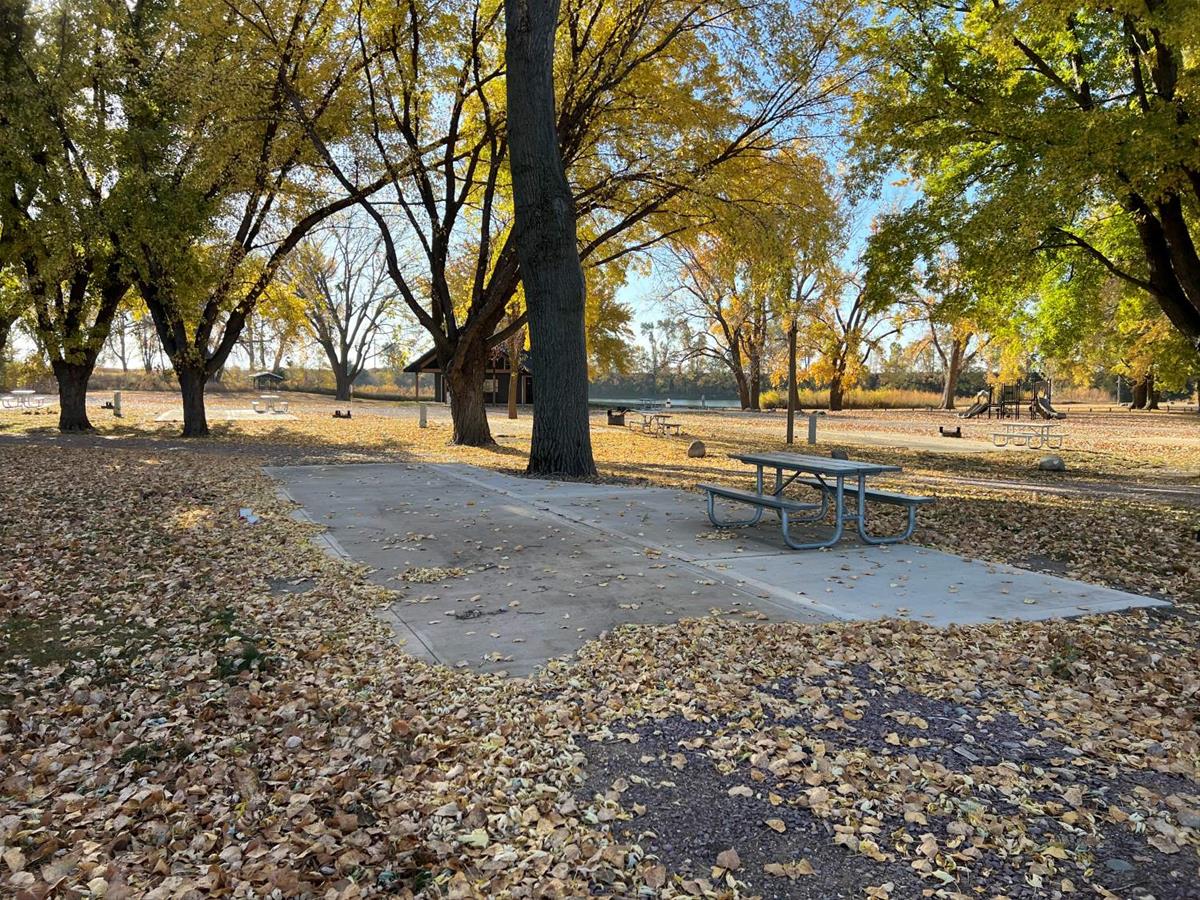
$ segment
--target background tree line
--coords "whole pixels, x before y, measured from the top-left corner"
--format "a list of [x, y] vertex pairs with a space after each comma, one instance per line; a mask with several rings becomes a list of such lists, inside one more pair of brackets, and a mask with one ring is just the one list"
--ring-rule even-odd
[[[1200, 140], [1195, 133], [1198, 23], [1179, 3], [1027, 0], [755, 0], [564, 0], [551, 22], [553, 135], [566, 180], [583, 282], [553, 287], [575, 296], [588, 341], [572, 369], [630, 369], [632, 311], [617, 300], [620, 285], [650, 264], [671, 279], [662, 292], [679, 350], [672, 365], [698, 379], [720, 366], [750, 409], [771, 385], [823, 384], [834, 410], [903, 334], [911, 360], [936, 360], [948, 409], [965, 372], [985, 367], [996, 380], [1049, 360], [1063, 372], [1118, 372], [1135, 383], [1135, 405], [1152, 405], [1159, 387], [1177, 387], [1196, 372], [1200, 322], [1200, 263], [1194, 239], [1200, 207]], [[426, 6], [403, 0], [282, 0], [270, 3], [105, 0], [93, 5], [2, 0], [0, 29], [0, 343], [23, 322], [57, 377], [63, 430], [89, 428], [84, 394], [102, 348], [166, 359], [180, 387], [186, 436], [207, 433], [203, 391], [237, 349], [262, 368], [278, 367], [288, 343], [313, 335], [345, 393], [402, 317], [431, 343], [449, 384], [456, 442], [490, 442], [483, 388], [486, 358], [495, 348], [527, 343], [536, 362], [539, 329], [528, 322], [513, 170], [505, 5], [469, 0]], [[652, 325], [642, 344], [657, 380], [664, 328]], [[543, 361], [550, 365], [575, 338], [544, 331]]]

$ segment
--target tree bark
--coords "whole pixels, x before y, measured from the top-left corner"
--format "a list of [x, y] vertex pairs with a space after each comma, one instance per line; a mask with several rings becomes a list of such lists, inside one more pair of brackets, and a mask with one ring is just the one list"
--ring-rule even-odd
[[1192, 345], [1200, 349], [1200, 309], [1189, 297], [1189, 293], [1200, 294], [1200, 285], [1188, 285], [1186, 289], [1181, 282], [1181, 274], [1175, 270], [1171, 242], [1162, 224], [1140, 196], [1132, 193], [1126, 201], [1126, 207], [1133, 215], [1135, 226], [1146, 257], [1152, 294], [1167, 317]]
[[508, 107], [508, 134], [515, 212], [515, 237], [527, 307], [535, 391], [529, 474], [588, 476], [596, 473], [590, 438], [585, 321], [585, 284], [579, 257], [573, 197], [564, 170], [556, 128], [553, 64], [559, 0], [505, 0], [506, 26], [506, 84]]
[[5, 353], [12, 325], [16, 322], [16, 316], [0, 315], [0, 364], [5, 358]]
[[962, 341], [957, 338], [952, 338], [949, 357], [946, 362], [944, 373], [944, 381], [942, 398], [939, 408], [945, 410], [952, 410], [956, 409], [955, 398], [957, 384], [961, 375], [965, 347]]
[[175, 369], [181, 392], [184, 419], [182, 437], [207, 437], [210, 432], [207, 424], [204, 393], [207, 376], [204, 367], [177, 365]]
[[509, 419], [518, 419], [517, 407], [520, 370], [520, 353], [515, 344], [510, 342], [509, 355], [509, 374], [507, 398], [507, 410]]
[[740, 406], [742, 410], [749, 410], [751, 406], [750, 391], [749, 382], [744, 372], [739, 370], [735, 370], [734, 375], [738, 392]]
[[335, 379], [335, 400], [346, 402], [350, 401], [352, 385], [355, 377], [350, 374], [348, 356], [340, 355], [332, 339], [327, 339], [323, 337], [317, 341], [325, 353]]
[[445, 368], [445, 376], [449, 397], [453, 426], [452, 442], [461, 445], [484, 447], [494, 445], [487, 416], [483, 386], [487, 356], [486, 349], [471, 353], [469, 348], [463, 348], [458, 355], [462, 362]]
[[52, 360], [52, 368], [57, 381], [60, 410], [59, 419], [59, 431], [64, 432], [86, 432], [94, 430], [87, 415], [86, 404], [87, 387], [95, 362], [94, 357], [89, 357], [84, 363], [72, 363], [61, 360]]
[[843, 408], [844, 397], [843, 376], [839, 373], [834, 375], [830, 383], [829, 390], [829, 407], [830, 411], [841, 411]]
[[726, 355], [726, 361], [735, 380], [737, 387], [741, 410], [750, 410], [750, 393], [749, 380], [746, 372], [740, 347], [741, 337], [737, 329], [731, 332], [727, 330], [729, 345], [729, 351]]
[[346, 370], [346, 366], [342, 364], [338, 364], [333, 366], [336, 387], [335, 400], [340, 401], [349, 402], [351, 395], [351, 388], [353, 380]]
[[1130, 409], [1158, 409], [1157, 391], [1154, 385], [1154, 376], [1152, 370], [1133, 382]]
[[756, 411], [761, 411], [762, 367], [760, 354], [761, 344], [751, 348], [748, 355], [749, 369], [748, 375], [749, 389], [749, 409]]

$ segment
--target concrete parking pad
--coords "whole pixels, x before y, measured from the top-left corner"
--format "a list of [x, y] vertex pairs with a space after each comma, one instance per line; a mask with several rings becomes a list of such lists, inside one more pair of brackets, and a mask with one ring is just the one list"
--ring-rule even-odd
[[[785, 549], [770, 515], [756, 528], [718, 532], [708, 523], [701, 494], [667, 489], [528, 479], [463, 465], [367, 464], [267, 468], [312, 520], [327, 527], [325, 538], [331, 549], [372, 568], [372, 577], [383, 585], [405, 587], [405, 596], [386, 616], [412, 652], [434, 661], [525, 674], [548, 659], [573, 652], [584, 642], [621, 623], [665, 623], [718, 610], [754, 620], [820, 621], [902, 616], [936, 625], [981, 623], [998, 619], [1040, 619], [1164, 604], [1153, 599], [1004, 565], [967, 559], [910, 544], [872, 548], [848, 541], [831, 551], [797, 552]], [[436, 583], [406, 583], [405, 577], [429, 576], [432, 569], [451, 570]]]

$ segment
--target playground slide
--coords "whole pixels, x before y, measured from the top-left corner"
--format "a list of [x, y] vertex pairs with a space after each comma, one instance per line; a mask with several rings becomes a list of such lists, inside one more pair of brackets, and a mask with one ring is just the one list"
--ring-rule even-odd
[[970, 408], [959, 416], [963, 418], [974, 418], [986, 413], [991, 406], [987, 399], [982, 399], [974, 402]]
[[1065, 419], [1066, 415], [1064, 412], [1056, 411], [1046, 399], [1041, 397], [1037, 397], [1032, 405], [1031, 409], [1043, 418], [1048, 419]]

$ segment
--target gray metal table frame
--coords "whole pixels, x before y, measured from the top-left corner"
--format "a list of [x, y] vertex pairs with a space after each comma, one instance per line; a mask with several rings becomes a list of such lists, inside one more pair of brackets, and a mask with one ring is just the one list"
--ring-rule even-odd
[[665, 435], [668, 428], [674, 426], [676, 423], [667, 423], [672, 414], [668, 412], [643, 412], [638, 413], [642, 416], [641, 430], [646, 433]]
[[1017, 446], [1025, 446], [1035, 450], [1044, 447], [1051, 449], [1061, 449], [1065, 435], [1060, 423], [1032, 423], [1006, 423], [1001, 431], [992, 432], [993, 445], [1000, 447], [1006, 446], [1011, 442]]
[[[792, 549], [821, 549], [833, 546], [842, 538], [846, 521], [855, 522], [859, 537], [866, 544], [894, 543], [904, 537], [878, 538], [866, 532], [866, 480], [868, 476], [901, 471], [899, 466], [870, 463], [791, 453], [733, 454], [732, 458], [756, 467], [756, 492], [761, 496], [768, 496], [764, 491], [764, 471], [772, 468], [775, 472], [774, 488], [769, 496], [779, 499], [785, 489], [803, 474], [812, 475], [821, 485], [821, 502], [816, 504], [797, 504], [797, 508], [816, 510], [815, 515], [798, 518], [803, 522], [821, 521], [827, 513], [830, 495], [834, 497], [835, 517], [833, 534], [828, 540], [808, 543], [795, 542], [788, 536], [789, 513], [786, 508], [779, 508], [784, 541]], [[715, 496], [710, 492], [708, 496], [708, 515], [714, 526], [725, 527], [758, 524], [766, 507], [757, 506], [754, 514], [750, 519], [719, 521], [715, 514]], [[847, 512], [845, 502], [845, 482], [848, 477], [857, 482], [857, 502], [853, 512]], [[792, 473], [785, 479], [784, 472]]]

